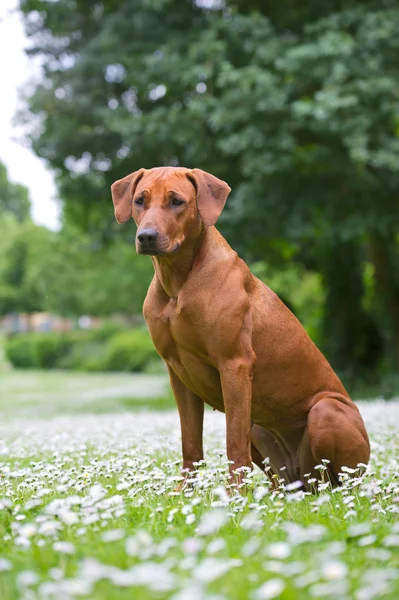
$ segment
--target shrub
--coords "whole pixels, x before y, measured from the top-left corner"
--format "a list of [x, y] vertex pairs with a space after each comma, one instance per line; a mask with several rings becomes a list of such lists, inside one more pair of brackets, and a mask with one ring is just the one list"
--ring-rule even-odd
[[72, 341], [66, 333], [49, 332], [47, 333], [42, 333], [34, 334], [35, 336], [34, 343], [38, 366], [43, 369], [51, 369], [59, 367], [59, 364], [63, 357], [65, 357], [72, 347]]
[[90, 340], [97, 341], [108, 341], [112, 337], [119, 333], [126, 331], [126, 327], [119, 323], [112, 322], [108, 322], [101, 326], [103, 327], [91, 329], [86, 331], [89, 335]]
[[20, 368], [38, 368], [38, 363], [35, 348], [35, 341], [32, 334], [19, 334], [5, 339], [4, 349], [7, 360], [15, 367]]
[[105, 344], [100, 342], [91, 341], [84, 338], [80, 339], [76, 336], [68, 354], [59, 361], [57, 366], [62, 369], [66, 369], [84, 371], [101, 371], [105, 370], [104, 364], [104, 360], [106, 348]]
[[5, 346], [6, 358], [16, 368], [67, 369], [85, 371], [121, 371], [136, 372], [148, 369], [156, 370], [159, 363], [159, 357], [147, 331], [143, 329], [130, 330], [114, 333], [120, 326], [94, 330], [81, 330], [64, 333], [55, 332], [17, 334], [7, 340]]
[[144, 370], [147, 366], [157, 358], [159, 361], [159, 356], [154, 347], [149, 334], [145, 329], [137, 329], [117, 334], [110, 339], [105, 359], [105, 365], [106, 370], [115, 371], [124, 371], [135, 372]]

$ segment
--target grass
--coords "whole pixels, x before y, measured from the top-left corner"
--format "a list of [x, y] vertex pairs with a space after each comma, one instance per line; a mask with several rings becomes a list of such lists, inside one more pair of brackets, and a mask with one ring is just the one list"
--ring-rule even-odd
[[[207, 410], [205, 421], [206, 465], [199, 465], [190, 486], [179, 492], [180, 437], [177, 410], [149, 410], [169, 407], [171, 399], [158, 394], [165, 379], [146, 379], [158, 401], [140, 394], [145, 380], [131, 376], [89, 376], [57, 374], [9, 373], [1, 376], [1, 410], [10, 404], [6, 419], [0, 426], [0, 600], [52, 598], [58, 600], [80, 597], [98, 600], [157, 599], [190, 600], [213, 599], [239, 600], [331, 598], [362, 600], [399, 597], [399, 403], [378, 401], [360, 404], [372, 441], [372, 463], [365, 478], [345, 479], [342, 487], [332, 491], [327, 483], [317, 496], [281, 487], [272, 492], [266, 478], [258, 470], [248, 475], [247, 493], [227, 495], [224, 416]], [[132, 396], [119, 396], [119, 390], [130, 385]], [[99, 390], [99, 399], [86, 397], [89, 390]]]
[[59, 414], [97, 414], [111, 412], [135, 411], [143, 409], [164, 410], [173, 408], [175, 403], [167, 382], [167, 377], [160, 375], [134, 375], [123, 373], [80, 373], [64, 371], [50, 371], [16, 370], [2, 373], [0, 387], [0, 408], [3, 418], [29, 416], [53, 417]]

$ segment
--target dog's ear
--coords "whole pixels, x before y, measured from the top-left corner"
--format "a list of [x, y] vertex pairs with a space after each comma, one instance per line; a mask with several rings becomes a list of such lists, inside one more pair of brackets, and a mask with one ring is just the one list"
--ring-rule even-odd
[[132, 198], [137, 185], [144, 173], [145, 169], [141, 169], [113, 183], [111, 187], [112, 198], [114, 205], [115, 216], [118, 223], [125, 223], [132, 217]]
[[194, 185], [197, 192], [197, 205], [199, 213], [205, 225], [210, 226], [215, 224], [219, 217], [224, 207], [226, 201], [231, 189], [225, 182], [210, 174], [200, 169], [194, 168], [187, 175]]

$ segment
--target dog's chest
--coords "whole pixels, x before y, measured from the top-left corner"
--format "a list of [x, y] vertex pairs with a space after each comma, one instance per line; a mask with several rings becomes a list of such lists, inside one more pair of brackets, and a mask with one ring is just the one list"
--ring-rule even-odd
[[170, 359], [177, 360], [183, 349], [192, 345], [194, 335], [192, 325], [189, 314], [182, 307], [175, 298], [171, 298], [167, 303], [153, 307], [146, 315], [146, 320], [154, 343], [157, 350], [164, 360], [169, 361]]
[[[220, 379], [217, 369], [213, 366], [209, 356], [206, 341], [210, 337], [203, 323], [199, 323], [199, 312], [193, 308], [193, 303], [190, 304], [190, 309], [186, 308], [173, 299], [156, 310], [147, 311], [146, 318], [154, 344], [159, 354], [187, 387], [209, 403], [208, 398], [217, 398], [220, 394]], [[223, 406], [219, 401], [218, 408]]]

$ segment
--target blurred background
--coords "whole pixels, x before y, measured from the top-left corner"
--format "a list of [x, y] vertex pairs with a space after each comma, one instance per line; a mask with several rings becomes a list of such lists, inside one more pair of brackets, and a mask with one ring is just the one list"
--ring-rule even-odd
[[[6, 107], [13, 120], [10, 132], [4, 124], [0, 157], [0, 323], [3, 373], [12, 368], [97, 372], [155, 372], [163, 371], [141, 319], [141, 307], [152, 273], [151, 259], [134, 254], [135, 223], [119, 226], [115, 223], [109, 185], [137, 168], [164, 165], [199, 167], [227, 181], [233, 190], [217, 227], [251, 267], [292, 309], [355, 396], [383, 394], [387, 398], [399, 391], [399, 2], [395, 0], [332, 0], [300, 2], [287, 0], [3, 0], [0, 18], [4, 96], [0, 101], [1, 108], [19, 83], [19, 96]], [[6, 143], [9, 136], [17, 137], [20, 152]]]

